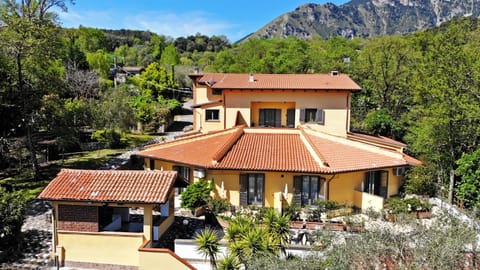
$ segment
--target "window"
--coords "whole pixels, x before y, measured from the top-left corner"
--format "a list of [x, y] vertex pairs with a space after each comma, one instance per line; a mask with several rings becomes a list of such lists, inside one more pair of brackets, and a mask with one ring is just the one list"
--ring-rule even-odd
[[306, 175], [302, 176], [294, 176], [294, 202], [299, 205], [309, 205], [313, 203], [317, 200], [324, 200], [325, 198], [326, 183], [325, 179], [318, 176], [313, 176]]
[[212, 95], [222, 95], [222, 90], [220, 89], [212, 89]]
[[176, 172], [177, 170], [178, 176], [179, 176], [183, 178], [188, 181], [189, 181], [190, 175], [190, 168], [185, 166], [173, 166], [173, 168]]
[[[182, 177], [185, 181], [189, 182], [190, 178], [190, 168], [185, 166], [173, 166], [173, 170], [177, 171], [178, 175], [178, 176]], [[183, 187], [178, 187], [177, 190], [177, 195], [179, 195], [186, 189]]]
[[240, 205], [264, 205], [264, 185], [265, 179], [264, 174], [240, 174]]
[[321, 124], [323, 125], [325, 121], [325, 113], [323, 109], [319, 108], [302, 108], [300, 114], [300, 122], [305, 123], [316, 123]]
[[217, 109], [209, 109], [205, 110], [205, 120], [208, 121], [218, 121], [219, 119], [219, 110]]
[[364, 181], [362, 191], [368, 193], [386, 198], [387, 198], [388, 192], [388, 171], [384, 171], [378, 170], [380, 171], [372, 171], [365, 173], [365, 179]]
[[260, 109], [259, 112], [259, 126], [268, 127], [280, 127], [281, 125], [281, 109]]

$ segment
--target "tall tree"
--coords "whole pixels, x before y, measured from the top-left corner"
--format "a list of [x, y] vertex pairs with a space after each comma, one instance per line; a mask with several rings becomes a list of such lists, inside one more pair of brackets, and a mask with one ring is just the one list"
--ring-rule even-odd
[[436, 33], [422, 33], [417, 36], [416, 44], [420, 47], [423, 57], [415, 65], [416, 73], [412, 76], [415, 107], [411, 110], [411, 119], [408, 139], [411, 145], [412, 150], [421, 155], [434, 167], [440, 183], [449, 183], [450, 190], [449, 199], [453, 199], [454, 173], [456, 162], [464, 152], [473, 152], [480, 141], [480, 91], [478, 87], [480, 83], [480, 73], [475, 68], [480, 50], [480, 45], [475, 37], [477, 30], [468, 20], [461, 20], [452, 23], [445, 29]]
[[27, 142], [34, 174], [34, 179], [38, 178], [39, 168], [36, 156], [35, 143], [32, 138], [35, 131], [35, 119], [43, 94], [58, 87], [53, 85], [60, 80], [60, 70], [55, 62], [61, 43], [60, 41], [56, 14], [50, 11], [56, 7], [66, 11], [65, 0], [34, 0], [26, 1], [4, 0], [1, 3], [0, 23], [1, 27], [0, 44], [5, 53], [13, 58], [17, 75], [15, 79], [16, 90], [21, 100], [22, 123], [18, 123], [26, 130]]

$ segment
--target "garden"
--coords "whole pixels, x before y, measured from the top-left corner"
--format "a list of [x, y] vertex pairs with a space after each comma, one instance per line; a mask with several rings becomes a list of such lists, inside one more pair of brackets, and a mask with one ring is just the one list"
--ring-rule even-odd
[[[466, 243], [476, 243], [477, 239], [475, 231], [470, 226], [465, 226], [455, 217], [446, 213], [438, 206], [429, 203], [428, 198], [417, 196], [408, 196], [404, 198], [392, 198], [386, 201], [383, 212], [377, 212], [370, 209], [362, 212], [346, 205], [328, 201], [318, 201], [308, 207], [290, 206], [283, 209], [282, 214], [272, 208], [253, 206], [236, 209], [225, 200], [204, 195], [214, 190], [210, 181], [199, 181], [189, 186], [182, 196], [182, 207], [189, 208], [193, 213], [205, 215], [205, 227], [192, 235], [197, 249], [211, 265], [212, 269], [239, 269], [243, 266], [247, 269], [291, 269], [301, 262], [303, 269], [351, 269], [352, 264], [357, 269], [370, 269], [382, 265], [385, 269], [416, 268], [456, 269], [462, 263], [477, 264], [478, 260], [466, 251]], [[444, 261], [434, 254], [440, 242], [448, 246]], [[203, 209], [203, 214], [194, 209]], [[297, 246], [301, 252], [294, 252]]]

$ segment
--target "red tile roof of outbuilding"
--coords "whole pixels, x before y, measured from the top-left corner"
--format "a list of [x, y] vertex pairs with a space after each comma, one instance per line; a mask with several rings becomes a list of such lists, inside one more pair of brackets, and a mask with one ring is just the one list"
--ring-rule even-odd
[[178, 173], [174, 171], [157, 171], [135, 170], [86, 170], [62, 169], [41, 193], [38, 197], [45, 200], [108, 202], [143, 203], [165, 203], [168, 199]]
[[207, 73], [199, 75], [201, 77], [197, 83], [206, 84], [215, 89], [261, 89], [270, 90], [274, 89], [287, 90], [287, 89], [294, 90], [337, 90], [360, 91], [361, 87], [351, 79], [348, 75], [344, 74], [333, 75], [329, 74], [253, 74], [253, 80], [251, 80], [249, 74], [225, 73]]

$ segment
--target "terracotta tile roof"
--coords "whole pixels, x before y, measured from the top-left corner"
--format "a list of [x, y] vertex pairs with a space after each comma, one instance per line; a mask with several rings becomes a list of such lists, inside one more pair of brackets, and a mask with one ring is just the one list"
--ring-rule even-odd
[[379, 169], [383, 168], [404, 166], [411, 165], [405, 158], [405, 154], [394, 151], [387, 150], [379, 147], [339, 137], [322, 135], [317, 132], [305, 132], [305, 136], [307, 136], [314, 147], [321, 153], [323, 160], [329, 167], [331, 173], [336, 173]]
[[206, 84], [215, 89], [276, 89], [285, 90], [289, 89], [308, 90], [336, 90], [359, 91], [361, 90], [360, 86], [356, 83], [346, 74], [341, 74], [334, 76], [327, 74], [253, 74], [253, 81], [250, 80], [250, 74], [220, 73], [206, 73], [197, 81], [201, 84]]
[[214, 158], [225, 147], [229, 147], [234, 139], [238, 137], [239, 130], [243, 130], [243, 127], [238, 127], [223, 131], [191, 136], [177, 140], [164, 143], [157, 144], [137, 153], [138, 156], [169, 161], [175, 163], [205, 167], [209, 167], [213, 164]]
[[299, 133], [295, 134], [279, 134], [257, 133], [245, 133], [237, 142], [218, 164], [213, 167], [223, 169], [255, 170], [295, 172], [304, 172], [323, 171], [321, 167], [314, 159], [301, 139]]
[[328, 174], [395, 167], [421, 164], [418, 160], [396, 151], [342, 137], [327, 135], [318, 131], [299, 129], [289, 129], [245, 128], [243, 126], [219, 132], [184, 138], [180, 140], [160, 144], [137, 153], [141, 156], [177, 163], [213, 169], [298, 172], [323, 173]]
[[122, 170], [84, 170], [62, 169], [58, 174], [47, 186], [37, 198], [49, 200], [76, 201], [113, 202], [144, 203], [164, 203], [167, 201], [177, 176], [177, 172], [171, 171]]
[[384, 144], [389, 145], [396, 147], [406, 147], [406, 144], [403, 143], [384, 136], [377, 135], [373, 135], [361, 133], [349, 132], [348, 137], [354, 140], [359, 140], [357, 139], [364, 140], [368, 140]]

